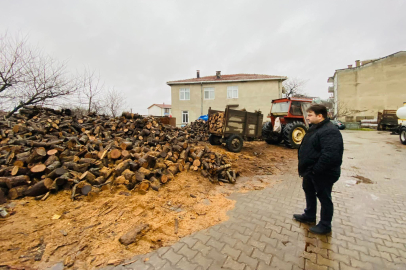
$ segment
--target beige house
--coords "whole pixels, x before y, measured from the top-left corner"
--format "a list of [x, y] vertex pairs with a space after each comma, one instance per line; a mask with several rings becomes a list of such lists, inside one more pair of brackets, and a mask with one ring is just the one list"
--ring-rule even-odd
[[177, 126], [183, 125], [195, 121], [199, 116], [207, 114], [210, 107], [215, 110], [224, 110], [227, 105], [234, 105], [232, 109], [245, 109], [248, 111], [260, 110], [264, 115], [264, 121], [267, 121], [266, 117], [270, 111], [272, 99], [282, 98], [282, 82], [288, 78], [281, 76], [250, 74], [244, 74], [222, 75], [220, 71], [216, 71], [216, 75], [212, 76], [200, 77], [200, 73], [198, 70], [196, 78], [166, 82], [171, 88], [172, 110], [172, 116], [176, 118], [176, 122]]
[[350, 65], [345, 69], [340, 69], [336, 70], [334, 76], [328, 78], [328, 83], [332, 83], [327, 89], [334, 101], [334, 113], [340, 120], [349, 122], [354, 121], [359, 121], [362, 119], [373, 119], [377, 118], [378, 112], [385, 110], [395, 110], [402, 106], [406, 99], [406, 51], [401, 51], [381, 58], [361, 61], [359, 60], [355, 61], [355, 66]]
[[172, 105], [163, 103], [164, 104], [152, 104], [152, 105], [148, 107], [148, 115], [155, 116], [170, 116], [171, 114], [171, 106]]

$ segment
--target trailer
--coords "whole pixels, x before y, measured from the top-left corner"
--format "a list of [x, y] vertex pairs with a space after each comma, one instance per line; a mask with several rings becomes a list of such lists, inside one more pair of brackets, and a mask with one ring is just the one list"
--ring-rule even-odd
[[227, 149], [231, 152], [240, 152], [243, 146], [243, 140], [252, 140], [261, 138], [263, 118], [262, 112], [251, 112], [231, 109], [228, 105], [224, 111], [212, 110], [210, 106], [208, 113], [209, 118], [208, 122], [210, 135], [209, 142], [213, 145], [220, 145], [225, 142]]

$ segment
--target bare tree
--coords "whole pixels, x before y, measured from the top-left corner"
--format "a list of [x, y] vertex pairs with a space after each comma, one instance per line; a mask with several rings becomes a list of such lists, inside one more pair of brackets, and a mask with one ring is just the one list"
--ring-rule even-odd
[[34, 62], [29, 64], [26, 69], [25, 82], [14, 87], [13, 92], [8, 94], [7, 96], [13, 103], [14, 108], [9, 113], [6, 117], [9, 117], [21, 108], [28, 105], [34, 105], [38, 104], [43, 105], [55, 105], [54, 99], [65, 97], [77, 92], [80, 88], [77, 79], [68, 76], [65, 63], [60, 63], [49, 57], [39, 55]]
[[0, 41], [0, 61], [0, 88], [1, 100], [12, 110], [6, 115], [9, 117], [21, 108], [28, 105], [55, 105], [55, 100], [61, 98], [68, 96], [76, 92], [80, 89], [77, 79], [70, 76], [67, 72], [66, 63], [61, 63], [49, 56], [44, 55], [37, 49], [28, 46], [26, 39], [18, 38], [14, 39], [10, 38], [5, 34]]
[[[104, 84], [100, 80], [100, 75], [96, 75], [94, 71], [90, 71], [87, 67], [84, 74], [83, 83], [83, 87], [79, 94], [84, 96], [85, 101], [82, 103], [86, 105], [87, 111], [89, 113], [93, 112], [97, 113], [101, 112], [103, 107], [101, 97], [104, 88]], [[83, 98], [80, 98], [82, 102]]]
[[307, 97], [307, 95], [304, 90], [305, 84], [306, 86], [306, 82], [307, 81], [296, 78], [290, 78], [283, 82], [283, 87], [285, 95], [285, 97]]
[[25, 82], [26, 78], [26, 71], [27, 65], [31, 64], [33, 60], [33, 56], [31, 52], [27, 47], [27, 38], [14, 38], [10, 37], [6, 32], [3, 36], [0, 36], [0, 94], [3, 94], [7, 90], [12, 87], [18, 84]]
[[125, 97], [119, 92], [113, 88], [107, 91], [104, 101], [106, 109], [111, 116], [116, 117], [120, 112], [125, 105]]

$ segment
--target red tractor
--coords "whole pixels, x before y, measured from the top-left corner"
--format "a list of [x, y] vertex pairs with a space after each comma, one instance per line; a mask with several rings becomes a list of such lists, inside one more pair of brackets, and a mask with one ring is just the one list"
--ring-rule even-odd
[[283, 141], [287, 147], [296, 149], [299, 148], [302, 141], [308, 129], [308, 125], [306, 120], [307, 114], [306, 110], [310, 107], [313, 99], [288, 97], [288, 98], [277, 99], [272, 101], [272, 107], [269, 115], [267, 116], [272, 120], [263, 124], [262, 133], [262, 138], [269, 144], [278, 144]]

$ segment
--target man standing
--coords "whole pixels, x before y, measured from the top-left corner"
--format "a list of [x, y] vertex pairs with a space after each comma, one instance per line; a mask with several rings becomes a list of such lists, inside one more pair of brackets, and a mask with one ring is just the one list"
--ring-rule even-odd
[[310, 125], [310, 127], [302, 142], [298, 152], [298, 168], [299, 174], [303, 179], [302, 187], [305, 193], [306, 201], [306, 208], [303, 214], [293, 214], [295, 220], [305, 223], [313, 223], [316, 221], [317, 204], [317, 197], [321, 205], [320, 221], [317, 225], [310, 228], [311, 232], [317, 234], [326, 234], [331, 232], [331, 223], [333, 215], [333, 204], [331, 194], [333, 185], [340, 177], [343, 152], [343, 140], [340, 132], [327, 116], [327, 110], [325, 106], [317, 104], [312, 106], [307, 110], [308, 114], [307, 119]]

